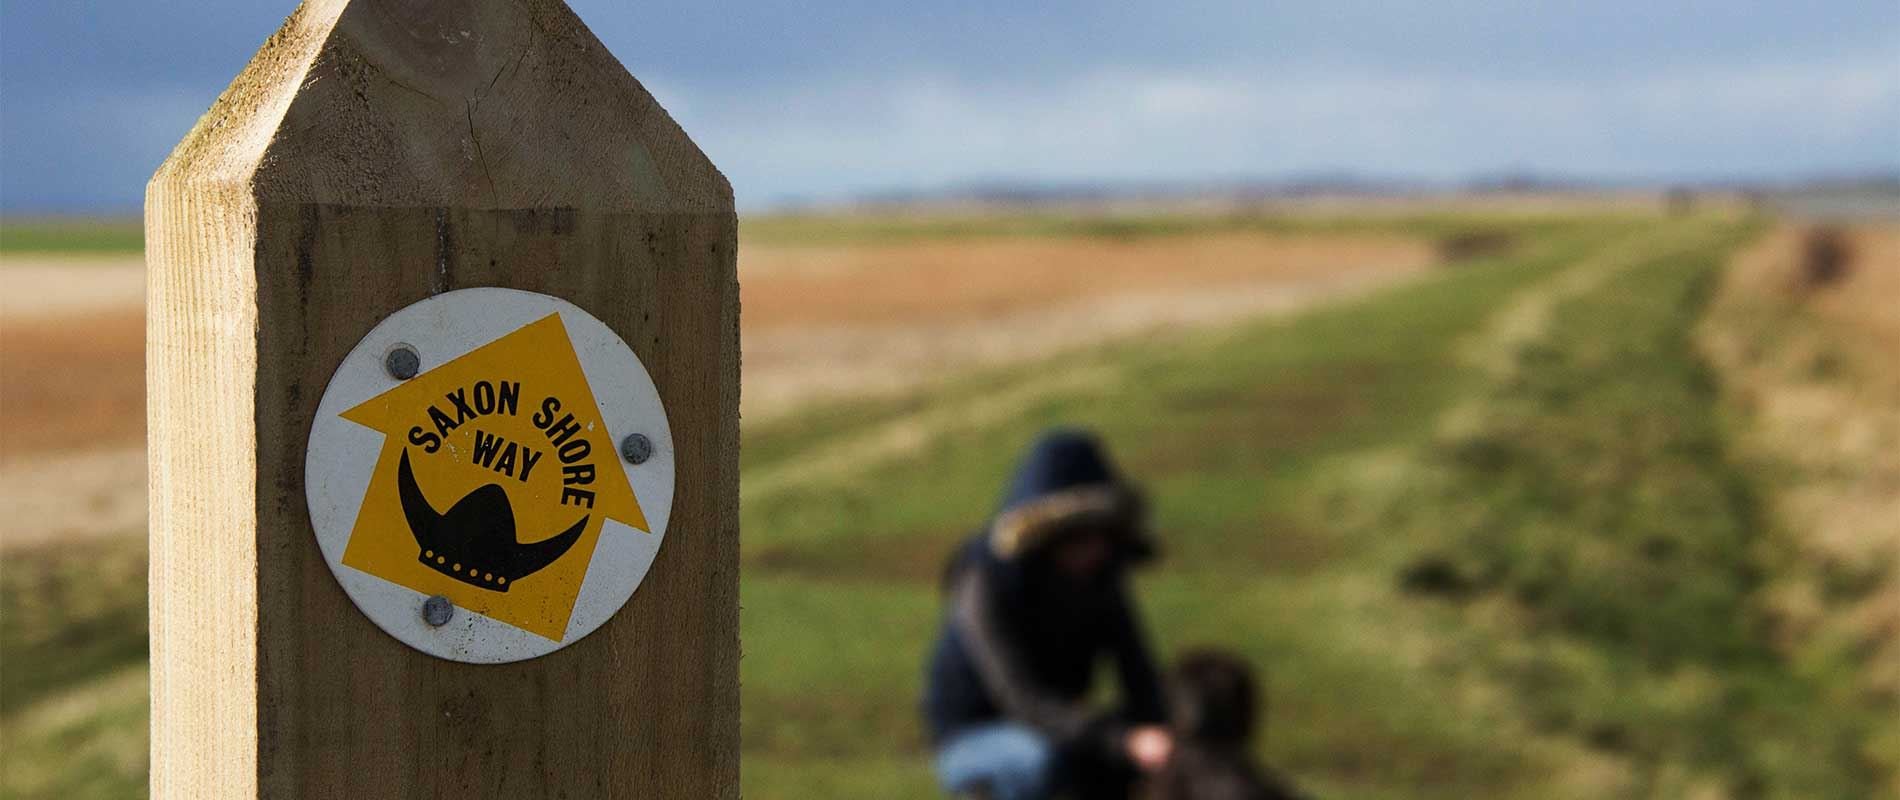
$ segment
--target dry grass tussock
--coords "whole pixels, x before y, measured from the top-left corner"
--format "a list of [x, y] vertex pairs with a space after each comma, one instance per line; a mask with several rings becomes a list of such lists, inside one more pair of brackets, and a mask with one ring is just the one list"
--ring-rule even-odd
[[[1781, 636], [1791, 649], [1818, 642], [1848, 642], [1848, 651], [1865, 656], [1866, 689], [1889, 701], [1900, 697], [1900, 368], [1900, 225], [1834, 231], [1788, 227], [1767, 237], [1737, 258], [1720, 290], [1701, 338], [1722, 375], [1729, 402], [1743, 420], [1745, 453], [1768, 475], [1776, 520], [1790, 533], [1801, 565], [1772, 593]], [[1900, 753], [1900, 724], [1896, 724], [1882, 748]]]

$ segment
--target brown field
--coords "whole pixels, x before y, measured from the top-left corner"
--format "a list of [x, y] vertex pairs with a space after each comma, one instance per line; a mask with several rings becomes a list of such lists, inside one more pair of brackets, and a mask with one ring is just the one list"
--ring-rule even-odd
[[1178, 326], [1216, 325], [1249, 315], [1289, 309], [1417, 274], [1433, 261], [1430, 243], [1394, 236], [1284, 236], [1255, 233], [1125, 240], [1046, 237], [827, 246], [759, 247], [741, 251], [744, 344], [744, 410], [748, 419], [772, 418], [816, 399], [902, 391], [973, 368], [1027, 361], [1114, 338]]
[[[1431, 244], [1402, 237], [1220, 234], [1156, 239], [1018, 238], [745, 248], [741, 261], [747, 419], [770, 418], [817, 400], [909, 389], [975, 368], [1025, 361], [1123, 336], [1180, 326], [1218, 324], [1238, 317], [1287, 309], [1404, 278], [1430, 266]], [[143, 269], [136, 258], [12, 258], [0, 264], [0, 513], [5, 519], [33, 521], [8, 527], [6, 541], [23, 544], [53, 536], [121, 535], [143, 529]], [[44, 502], [44, 498], [76, 496], [85, 502]]]
[[38, 454], [137, 443], [144, 433], [143, 310], [136, 307], [7, 321], [0, 329], [0, 405], [0, 465], [11, 464]]
[[968, 241], [923, 241], [841, 246], [761, 246], [747, 249], [742, 257], [745, 325], [750, 333], [814, 325], [904, 324], [1002, 316], [1117, 295], [1138, 295], [1191, 289], [1216, 291], [1268, 282], [1281, 285], [1326, 282], [1356, 272], [1419, 268], [1429, 262], [1429, 244], [1398, 236], [1279, 236], [1227, 232], [1184, 239], [1176, 237], [1133, 239], [1027, 237]]

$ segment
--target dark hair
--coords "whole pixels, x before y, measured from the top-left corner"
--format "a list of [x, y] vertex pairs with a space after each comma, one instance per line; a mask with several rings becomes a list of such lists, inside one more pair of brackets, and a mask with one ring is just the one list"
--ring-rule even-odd
[[1254, 729], [1256, 690], [1251, 668], [1243, 659], [1225, 651], [1202, 649], [1189, 652], [1178, 660], [1168, 681], [1168, 690], [1171, 720], [1176, 731], [1182, 737], [1210, 743], [1243, 743], [1250, 739]]

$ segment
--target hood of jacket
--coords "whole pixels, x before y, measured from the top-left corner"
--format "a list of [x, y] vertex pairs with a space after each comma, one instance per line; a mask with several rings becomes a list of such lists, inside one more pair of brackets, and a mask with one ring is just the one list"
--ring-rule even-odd
[[1118, 561], [1125, 564], [1146, 560], [1154, 554], [1145, 498], [1120, 475], [1093, 433], [1061, 428], [1044, 434], [1027, 451], [1007, 488], [997, 513], [991, 522], [986, 537], [990, 557], [1003, 561], [1019, 561], [1076, 532], [1093, 531], [1107, 535], [1115, 547]]

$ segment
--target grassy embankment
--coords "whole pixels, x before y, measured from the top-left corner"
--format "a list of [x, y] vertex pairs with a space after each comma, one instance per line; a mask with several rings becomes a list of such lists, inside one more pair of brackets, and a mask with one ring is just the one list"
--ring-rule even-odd
[[[1885, 797], [1900, 797], [1900, 371], [1900, 226], [1889, 222], [1833, 232], [1792, 225], [1776, 230], [1750, 247], [1727, 274], [1699, 333], [1723, 378], [1725, 405], [1737, 422], [1740, 459], [1775, 485], [1765, 510], [1789, 535], [1763, 590], [1769, 631], [1804, 671], [1852, 675], [1858, 680], [1836, 686], [1841, 702], [1865, 707], [1876, 724], [1863, 745], [1868, 760], [1886, 771]], [[1832, 260], [1815, 244], [1829, 240], [1847, 244]]]
[[[937, 613], [934, 579], [940, 557], [988, 512], [1015, 451], [1042, 426], [1072, 422], [1100, 428], [1135, 475], [1152, 486], [1169, 557], [1138, 584], [1161, 648], [1211, 642], [1240, 651], [1267, 670], [1273, 704], [1263, 754], [1322, 797], [1667, 797], [1702, 789], [1733, 796], [1855, 797], [1875, 776], [1856, 749], [1868, 713], [1836, 703], [1836, 671], [1792, 668], [1753, 624], [1780, 537], [1758, 510], [1757, 487], [1729, 459], [1713, 385], [1688, 338], [1716, 269], [1749, 229], [1733, 222], [1618, 219], [1523, 223], [1513, 252], [1457, 265], [1426, 281], [1295, 318], [1111, 346], [1058, 362], [982, 375], [913, 398], [836, 404], [744, 434], [744, 778], [748, 797], [929, 796], [929, 780], [914, 710], [919, 662]], [[7, 795], [116, 796], [139, 785], [127, 749], [142, 742], [142, 555], [132, 539], [96, 548], [7, 554], [0, 606]], [[1455, 229], [1471, 221], [1386, 221], [1424, 232]]]

